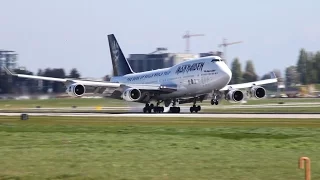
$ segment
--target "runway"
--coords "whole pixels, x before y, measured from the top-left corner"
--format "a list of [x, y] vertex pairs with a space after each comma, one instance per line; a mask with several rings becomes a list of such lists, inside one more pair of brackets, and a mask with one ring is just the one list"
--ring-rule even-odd
[[[258, 104], [252, 105], [242, 104], [211, 106], [213, 105], [201, 105], [201, 108], [210, 110], [213, 109], [263, 109], [272, 108], [270, 109], [279, 108], [312, 108], [319, 107], [320, 109], [320, 102], [303, 102], [299, 103], [295, 102], [294, 103], [290, 102], [283, 104]], [[80, 110], [81, 111], [102, 110], [120, 110], [132, 112], [138, 112], [142, 111], [143, 105], [136, 105], [134, 106], [110, 106], [102, 107], [104, 106], [90, 107], [43, 107], [39, 108], [35, 107], [29, 108], [13, 108], [16, 110], [23, 110], [21, 111], [30, 110], [48, 110], [57, 111], [61, 110], [66, 111], [76, 111]], [[181, 111], [184, 112], [189, 112], [189, 110], [190, 106], [185, 105], [181, 105]], [[12, 108], [3, 108], [5, 109], [0, 109], [0, 111], [4, 111]]]
[[[29, 117], [36, 116], [52, 116], [52, 117], [56, 116], [73, 117], [138, 117], [145, 118], [143, 117], [156, 118], [178, 117], [185, 118], [210, 118], [214, 119], [219, 118], [248, 118], [253, 119], [253, 118], [257, 119], [262, 118], [274, 118], [281, 119], [279, 118], [301, 119], [320, 119], [320, 114], [208, 114], [204, 113], [192, 114], [183, 113], [177, 114], [166, 113], [156, 114], [131, 113], [119, 113], [115, 114], [103, 113], [28, 113]], [[0, 116], [19, 116], [22, 114], [20, 113], [0, 113]]]

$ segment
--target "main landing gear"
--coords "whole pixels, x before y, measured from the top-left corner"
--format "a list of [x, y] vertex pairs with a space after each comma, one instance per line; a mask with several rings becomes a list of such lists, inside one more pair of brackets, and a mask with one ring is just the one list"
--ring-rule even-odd
[[158, 101], [156, 106], [154, 108], [154, 113], [163, 113], [164, 111], [164, 107], [163, 106], [159, 106], [160, 104], [160, 102]]
[[153, 111], [155, 113], [162, 113], [164, 112], [164, 108], [163, 106], [159, 106], [160, 103], [158, 101], [156, 106], [153, 105], [155, 104], [150, 103], [152, 104], [146, 103], [146, 104], [144, 108], [143, 107], [143, 112], [146, 113], [151, 113]]
[[154, 105], [152, 104], [147, 103], [143, 109], [143, 112], [146, 113], [151, 113], [154, 107]]
[[196, 99], [195, 97], [193, 104], [192, 108], [191, 106], [190, 108], [190, 112], [193, 113], [193, 112], [198, 113], [200, 110], [201, 112], [201, 106], [200, 105], [196, 106]]
[[180, 113], [180, 107], [177, 107], [176, 104], [177, 101], [175, 100], [173, 100], [173, 106], [171, 107], [170, 108], [169, 112], [172, 113]]
[[[162, 113], [164, 112], [164, 108], [163, 106], [159, 106], [161, 102], [162, 101], [158, 101], [156, 106], [155, 107], [152, 103], [150, 104], [151, 103], [146, 103], [145, 107], [143, 108], [143, 112], [146, 113], [153, 113], [151, 112], [158, 113]], [[178, 107], [176, 106], [177, 100], [170, 101], [168, 101], [166, 107], [169, 106], [172, 102], [172, 107], [170, 107], [169, 112], [170, 113], [180, 113], [180, 107]]]

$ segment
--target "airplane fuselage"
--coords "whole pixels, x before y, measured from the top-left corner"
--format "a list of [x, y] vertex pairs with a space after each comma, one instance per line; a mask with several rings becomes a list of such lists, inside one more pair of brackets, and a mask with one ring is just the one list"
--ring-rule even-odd
[[212, 92], [212, 90], [216, 89], [220, 89], [227, 85], [231, 79], [232, 74], [230, 70], [220, 57], [212, 56], [208, 57], [185, 61], [179, 64], [173, 66], [169, 68], [159, 69], [150, 71], [128, 74], [123, 76], [113, 77], [110, 82], [116, 82], [128, 84], [160, 84], [166, 86], [176, 86], [177, 90], [171, 93], [160, 94], [159, 98], [164, 99], [168, 98], [185, 97], [193, 97]]

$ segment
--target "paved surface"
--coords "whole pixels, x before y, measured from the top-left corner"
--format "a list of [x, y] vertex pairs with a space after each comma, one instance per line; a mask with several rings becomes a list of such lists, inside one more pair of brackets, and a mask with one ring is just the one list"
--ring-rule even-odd
[[[269, 103], [271, 104], [260, 104], [252, 105], [242, 104], [238, 104], [234, 103], [234, 105], [219, 105], [217, 106], [204, 104], [206, 105], [198, 104], [201, 105], [202, 109], [240, 109], [238, 108], [245, 109], [252, 109], [252, 108], [256, 109], [263, 108], [263, 109], [270, 108], [288, 108], [293, 107], [297, 108], [302, 107], [306, 108], [311, 107], [319, 107], [320, 109], [320, 102], [288, 102], [284, 104]], [[76, 108], [70, 107], [59, 107], [49, 108], [45, 107], [37, 108], [15, 108], [13, 109], [20, 110], [71, 110], [94, 110], [98, 109], [105, 110], [128, 110], [141, 112], [144, 105], [127, 106], [123, 105], [125, 106], [117, 106], [111, 107], [113, 106], [103, 107], [98, 107], [100, 106], [94, 107], [74, 107]], [[190, 105], [180, 105], [181, 109], [186, 111], [189, 112]], [[1, 110], [6, 110], [4, 109], [0, 109]]]
[[[192, 114], [183, 113], [177, 114], [165, 113], [157, 114], [153, 114], [131, 113], [133, 114], [128, 113], [120, 114], [122, 113], [116, 114], [94, 113], [28, 113], [29, 116], [62, 116], [71, 117], [69, 116], [78, 117], [163, 117], [161, 118], [170, 117], [174, 117], [195, 118], [279, 118], [289, 118], [302, 119], [313, 118], [320, 119], [320, 114], [204, 114], [206, 113]], [[19, 116], [22, 114], [20, 113], [0, 113], [0, 116]]]

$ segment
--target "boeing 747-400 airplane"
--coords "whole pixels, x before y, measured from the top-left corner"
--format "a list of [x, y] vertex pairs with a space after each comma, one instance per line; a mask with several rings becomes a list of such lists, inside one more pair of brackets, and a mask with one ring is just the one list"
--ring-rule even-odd
[[[226, 100], [234, 102], [241, 102], [244, 98], [244, 93], [238, 89], [243, 89], [247, 88], [250, 97], [259, 99], [265, 97], [267, 91], [261, 85], [278, 82], [274, 75], [269, 79], [240, 84], [228, 85], [232, 76], [232, 72], [221, 58], [217, 56], [209, 56], [185, 61], [168, 68], [136, 73], [133, 71], [123, 53], [114, 35], [110, 34], [108, 38], [113, 68], [114, 76], [109, 82], [67, 79], [19, 74], [15, 74], [6, 68], [4, 68], [8, 74], [18, 77], [61, 82], [65, 84], [67, 93], [73, 97], [81, 97], [90, 89], [94, 92], [112, 98], [121, 99], [126, 101], [144, 103], [146, 107], [142, 108], [144, 113], [149, 113], [153, 112], [157, 113], [164, 112], [164, 107], [159, 105], [163, 103], [170, 113], [180, 113], [180, 109], [179, 104], [188, 103], [194, 103], [190, 108], [190, 112], [199, 112], [202, 106], [196, 105], [197, 101], [201, 102], [206, 99], [208, 94], [212, 94], [211, 105], [218, 105], [219, 100], [224, 96]], [[155, 105], [151, 103], [155, 101]]]

